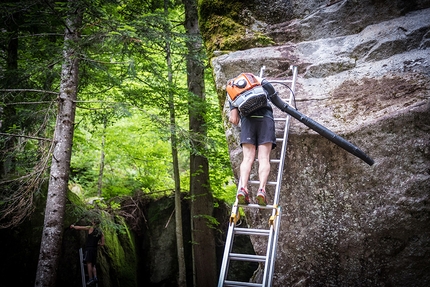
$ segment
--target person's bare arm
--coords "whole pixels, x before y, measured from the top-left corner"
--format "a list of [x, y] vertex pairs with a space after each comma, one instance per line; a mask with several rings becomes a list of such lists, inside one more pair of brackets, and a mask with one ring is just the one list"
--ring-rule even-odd
[[103, 246], [105, 245], [105, 238], [103, 233], [100, 241], [98, 245]]
[[90, 226], [83, 226], [71, 225], [70, 228], [78, 230], [88, 230], [92, 227]]
[[235, 109], [230, 110], [230, 115], [229, 120], [232, 124], [237, 125], [239, 124], [240, 118], [239, 112], [237, 108], [233, 108]]

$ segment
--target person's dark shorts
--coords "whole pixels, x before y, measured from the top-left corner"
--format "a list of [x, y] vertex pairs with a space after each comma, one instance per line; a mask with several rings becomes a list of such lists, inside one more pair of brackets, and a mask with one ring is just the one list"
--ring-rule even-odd
[[268, 143], [272, 143], [272, 149], [276, 148], [275, 124], [273, 119], [269, 117], [247, 117], [242, 119], [241, 123], [241, 127], [240, 140], [241, 144], [246, 143], [252, 144], [257, 147], [262, 144]]
[[86, 247], [85, 250], [83, 261], [85, 263], [93, 263], [91, 264], [96, 265], [97, 253], [97, 248]]

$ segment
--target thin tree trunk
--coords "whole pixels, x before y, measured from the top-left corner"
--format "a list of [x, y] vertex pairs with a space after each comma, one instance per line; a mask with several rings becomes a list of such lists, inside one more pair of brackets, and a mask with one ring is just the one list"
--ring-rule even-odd
[[54, 136], [52, 160], [44, 221], [39, 257], [35, 281], [35, 286], [54, 287], [56, 282], [57, 267], [60, 255], [63, 230], [63, 226], [65, 210], [65, 204], [67, 193], [72, 145], [77, 94], [78, 76], [78, 59], [74, 49], [73, 41], [76, 44], [79, 39], [78, 29], [82, 21], [82, 15], [79, 8], [77, 9], [78, 0], [69, 0], [70, 15], [66, 21], [65, 41], [63, 53], [64, 61], [62, 68], [60, 91], [60, 95], [58, 101], [59, 106], [55, 131]]
[[98, 186], [97, 193], [100, 198], [102, 194], [103, 180], [104, 169], [105, 161], [105, 148], [106, 128], [106, 123], [107, 119], [105, 118], [104, 117], [103, 125], [102, 138], [101, 147], [100, 162], [99, 169], [98, 182]]
[[[186, 269], [184, 251], [183, 234], [182, 217], [181, 194], [180, 180], [179, 165], [177, 145], [176, 122], [174, 99], [172, 88], [173, 84], [172, 76], [172, 65], [171, 60], [170, 37], [168, 36], [166, 42], [166, 57], [168, 69], [168, 78], [169, 92], [168, 90], [170, 121], [171, 143], [173, 166], [175, 189], [175, 218], [177, 251], [178, 263], [178, 287], [187, 287], [186, 278]], [[169, 0], [164, 0], [164, 10], [166, 21], [168, 20], [168, 8]], [[167, 26], [165, 30], [166, 35], [170, 35], [170, 30]]]
[[192, 200], [191, 205], [193, 256], [193, 273], [194, 286], [203, 286], [207, 287], [216, 286], [217, 280], [217, 267], [214, 230], [210, 226], [208, 219], [212, 217], [213, 209], [213, 198], [210, 190], [209, 177], [209, 167], [207, 158], [204, 156], [205, 148], [205, 139], [207, 135], [206, 124], [204, 117], [205, 113], [204, 104], [205, 100], [204, 73], [204, 65], [202, 59], [202, 53], [203, 47], [198, 22], [197, 0], [184, 0], [185, 10], [185, 26], [188, 38], [187, 45], [188, 49], [187, 66], [187, 77], [188, 89], [191, 93], [189, 104], [189, 126], [192, 141], [191, 145], [196, 149], [191, 151], [190, 160], [190, 191]]
[[[6, 52], [6, 69], [5, 73], [6, 77], [0, 85], [0, 87], [12, 88], [16, 87], [18, 76], [17, 69], [18, 71], [18, 44], [19, 26], [17, 22], [21, 22], [21, 12], [17, 12], [12, 14], [13, 21], [6, 23], [7, 30], [10, 34], [8, 41]], [[0, 152], [0, 180], [4, 177], [7, 178], [8, 174], [13, 172], [15, 168], [13, 163], [14, 161], [12, 153], [10, 153], [14, 146], [16, 141], [16, 137], [11, 137], [10, 139], [6, 140], [2, 149]], [[4, 120], [0, 122], [0, 132], [5, 132], [10, 128], [11, 124], [9, 119], [15, 120], [16, 114], [15, 107], [8, 105], [2, 106], [0, 108], [0, 115]], [[8, 96], [3, 99], [7, 105], [8, 102]]]

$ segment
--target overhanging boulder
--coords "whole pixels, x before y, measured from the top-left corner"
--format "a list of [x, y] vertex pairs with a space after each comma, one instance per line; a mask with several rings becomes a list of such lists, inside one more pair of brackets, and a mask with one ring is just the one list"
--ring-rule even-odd
[[[424, 9], [369, 26], [356, 34], [233, 52], [212, 59], [218, 92], [223, 102], [226, 81], [242, 72], [258, 73], [261, 66], [266, 66], [266, 78], [279, 80], [289, 73], [290, 64], [298, 66], [300, 73], [296, 92], [297, 108], [303, 113], [359, 147], [376, 161], [371, 167], [308, 128], [297, 120], [292, 122], [280, 200], [283, 210], [274, 282], [274, 286], [314, 286], [322, 284], [332, 286], [427, 286], [430, 282], [429, 272], [430, 218], [429, 194], [430, 190], [430, 52], [429, 45], [430, 11]], [[228, 124], [228, 105], [224, 102], [223, 110], [232, 165], [237, 178], [241, 157], [238, 136], [240, 128]], [[254, 247], [259, 254], [265, 252], [265, 241], [254, 238]], [[247, 213], [248, 220], [260, 218], [261, 213]], [[250, 177], [256, 178], [257, 173], [254, 169]], [[281, 93], [286, 93], [285, 89], [278, 85]], [[273, 190], [268, 187], [269, 199]]]

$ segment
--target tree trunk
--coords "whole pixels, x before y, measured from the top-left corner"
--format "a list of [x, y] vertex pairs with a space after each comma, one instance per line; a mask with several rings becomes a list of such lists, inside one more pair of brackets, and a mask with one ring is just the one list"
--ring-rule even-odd
[[98, 197], [102, 197], [103, 179], [104, 170], [105, 160], [105, 143], [107, 122], [106, 115], [104, 117], [103, 123], [102, 138], [101, 147], [100, 162], [99, 169], [98, 182], [98, 186], [97, 191]]
[[[180, 180], [179, 165], [177, 145], [176, 122], [174, 99], [173, 90], [172, 92], [173, 82], [172, 77], [173, 75], [171, 58], [170, 39], [170, 30], [167, 25], [165, 29], [166, 35], [166, 44], [165, 48], [168, 71], [168, 83], [169, 87], [168, 91], [170, 120], [170, 127], [171, 143], [173, 167], [175, 187], [175, 213], [176, 239], [178, 263], [178, 287], [187, 287], [186, 278], [186, 268], [184, 251], [183, 234], [182, 217], [181, 194]], [[164, 10], [166, 21], [168, 18], [168, 8], [169, 0], [164, 0]]]
[[56, 280], [56, 274], [61, 248], [65, 207], [65, 203], [67, 194], [72, 146], [77, 93], [78, 77], [78, 59], [72, 43], [76, 44], [79, 39], [78, 29], [82, 21], [82, 15], [79, 9], [77, 9], [77, 0], [69, 0], [69, 8], [70, 13], [66, 22], [65, 41], [63, 53], [64, 61], [62, 68], [60, 91], [58, 102], [59, 107], [54, 135], [54, 143], [49, 183], [42, 236], [38, 263], [35, 282], [35, 286], [54, 287]]
[[187, 45], [188, 50], [187, 65], [187, 77], [188, 89], [191, 93], [189, 104], [189, 127], [191, 135], [191, 146], [196, 148], [191, 151], [190, 160], [190, 191], [192, 200], [191, 205], [193, 256], [194, 286], [203, 286], [207, 287], [216, 286], [217, 280], [217, 267], [214, 232], [209, 223], [207, 218], [212, 218], [213, 208], [213, 198], [210, 189], [208, 160], [204, 155], [205, 149], [206, 127], [206, 123], [204, 119], [205, 112], [204, 105], [205, 99], [204, 88], [204, 68], [202, 51], [203, 47], [198, 22], [197, 0], [184, 0], [185, 10], [185, 26], [188, 38]]
[[[18, 46], [19, 24], [21, 21], [21, 12], [16, 12], [12, 14], [13, 21], [8, 21], [5, 26], [6, 31], [10, 33], [10, 38], [9, 36], [6, 52], [6, 67], [5, 76], [6, 76], [0, 85], [1, 88], [15, 88], [17, 84], [18, 74]], [[10, 139], [6, 140], [0, 154], [0, 179], [7, 178], [8, 174], [13, 172], [15, 168], [13, 164], [13, 154], [9, 151], [13, 149], [17, 138], [11, 137]], [[10, 105], [2, 105], [0, 108], [0, 132], [6, 132], [14, 122], [16, 115], [15, 107]], [[6, 104], [9, 102], [8, 97], [4, 97], [2, 100]]]

